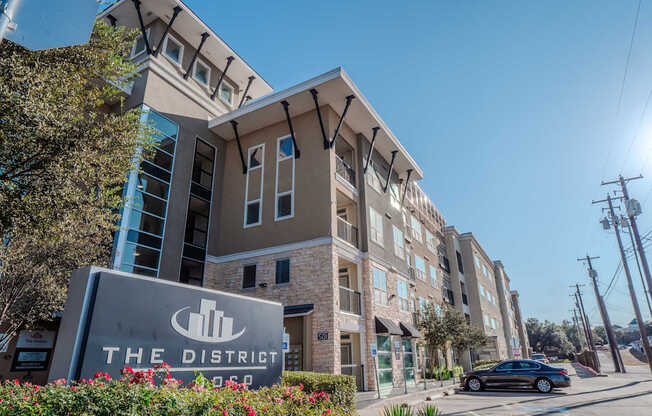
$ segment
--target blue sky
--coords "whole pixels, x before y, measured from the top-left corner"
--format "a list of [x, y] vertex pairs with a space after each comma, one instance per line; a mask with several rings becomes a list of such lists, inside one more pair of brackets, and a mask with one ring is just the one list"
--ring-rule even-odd
[[[421, 184], [447, 219], [462, 232], [472, 231], [491, 257], [502, 260], [512, 280], [512, 287], [520, 291], [524, 315], [557, 321], [570, 317], [570, 283], [589, 283], [584, 266], [575, 259], [587, 253], [601, 257], [595, 264], [603, 291], [617, 268], [619, 259], [614, 234], [600, 230], [600, 208], [591, 205], [591, 199], [603, 199], [607, 190], [599, 181], [621, 174], [632, 176], [642, 173], [646, 178], [631, 183], [630, 193], [644, 204], [639, 226], [643, 234], [652, 229], [652, 157], [652, 103], [646, 117], [640, 118], [652, 86], [652, 4], [643, 1], [620, 110], [618, 103], [638, 0], [547, 1], [543, 2], [499, 1], [334, 1], [324, 2], [285, 1], [216, 2], [205, 0], [186, 0], [187, 4], [278, 90], [342, 65], [425, 172]], [[613, 323], [623, 324], [633, 317], [624, 276], [620, 276], [606, 301]], [[594, 325], [600, 321], [590, 285], [584, 288], [589, 317]], [[631, 263], [644, 317], [649, 319], [636, 267]]]

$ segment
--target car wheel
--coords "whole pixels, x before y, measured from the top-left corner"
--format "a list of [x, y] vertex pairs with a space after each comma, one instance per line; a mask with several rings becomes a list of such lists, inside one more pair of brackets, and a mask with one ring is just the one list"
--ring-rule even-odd
[[544, 378], [540, 378], [535, 382], [535, 386], [537, 390], [541, 393], [548, 393], [552, 390], [553, 386], [549, 379]]
[[476, 377], [472, 377], [467, 381], [467, 385], [468, 389], [474, 392], [477, 392], [482, 390], [482, 385], [480, 380]]

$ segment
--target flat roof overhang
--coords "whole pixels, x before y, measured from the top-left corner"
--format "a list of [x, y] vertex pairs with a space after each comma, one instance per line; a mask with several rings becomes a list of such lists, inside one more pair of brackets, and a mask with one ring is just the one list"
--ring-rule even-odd
[[[241, 91], [247, 86], [249, 76], [256, 76], [247, 94], [255, 99], [263, 96], [273, 91], [272, 87], [241, 57], [188, 7], [181, 0], [141, 0], [141, 11], [145, 27], [158, 18], [168, 24], [170, 21], [174, 7], [179, 6], [182, 10], [174, 22], [172, 29], [196, 48], [201, 40], [202, 33], [207, 32], [210, 36], [203, 46], [201, 53], [217, 66], [220, 71], [224, 70], [227, 57], [231, 55], [235, 58], [231, 64], [227, 76], [237, 83]], [[98, 15], [98, 19], [104, 19], [107, 23], [111, 23], [106, 16], [111, 15], [117, 19], [116, 24], [140, 30], [140, 25], [135, 7], [132, 0], [120, 0], [103, 11]], [[153, 50], [157, 46], [159, 39], [149, 42]]]
[[[328, 72], [284, 90], [269, 95], [249, 103], [243, 107], [209, 121], [208, 126], [211, 131], [228, 141], [235, 140], [235, 135], [230, 121], [235, 120], [238, 124], [238, 132], [240, 137], [270, 125], [287, 120], [280, 102], [284, 100], [288, 101], [290, 113], [293, 117], [316, 109], [310, 90], [315, 88], [318, 92], [320, 106], [329, 105], [341, 116], [346, 103], [345, 97], [355, 95], [344, 121], [356, 133], [362, 134], [371, 141], [373, 127], [380, 127], [374, 147], [387, 161], [391, 161], [391, 152], [395, 150], [399, 152], [394, 163], [394, 170], [401, 174], [410, 169], [414, 170], [410, 179], [417, 180], [423, 179], [423, 172], [341, 67]], [[301, 147], [300, 140], [297, 145]]]

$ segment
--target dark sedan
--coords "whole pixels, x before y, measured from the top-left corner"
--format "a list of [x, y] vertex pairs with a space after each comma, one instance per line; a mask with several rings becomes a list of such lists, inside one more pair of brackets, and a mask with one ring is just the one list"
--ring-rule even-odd
[[543, 393], [549, 393], [553, 388], [570, 387], [571, 381], [565, 369], [552, 367], [543, 363], [532, 360], [511, 360], [504, 361], [491, 368], [487, 369], [474, 371], [464, 374], [461, 378], [461, 387], [466, 390], [479, 391], [485, 388], [534, 388]]

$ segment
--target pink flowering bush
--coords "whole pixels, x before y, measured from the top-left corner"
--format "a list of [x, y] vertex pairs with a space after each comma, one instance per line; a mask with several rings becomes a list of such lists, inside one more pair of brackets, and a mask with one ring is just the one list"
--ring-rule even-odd
[[146, 371], [135, 371], [127, 366], [122, 370], [120, 379], [112, 380], [108, 374], [99, 372], [91, 379], [84, 379], [70, 383], [62, 379], [44, 386], [33, 385], [16, 381], [6, 381], [0, 384], [0, 416], [11, 415], [70, 416], [87, 415], [115, 416], [122, 415], [174, 415], [255, 416], [259, 415], [282, 416], [342, 416], [354, 414], [354, 409], [333, 402], [328, 392], [306, 391], [303, 386], [277, 385], [250, 391], [246, 385], [227, 381], [223, 387], [216, 387], [207, 379], [200, 374], [192, 384], [186, 386], [171, 376], [166, 365], [162, 365]]

